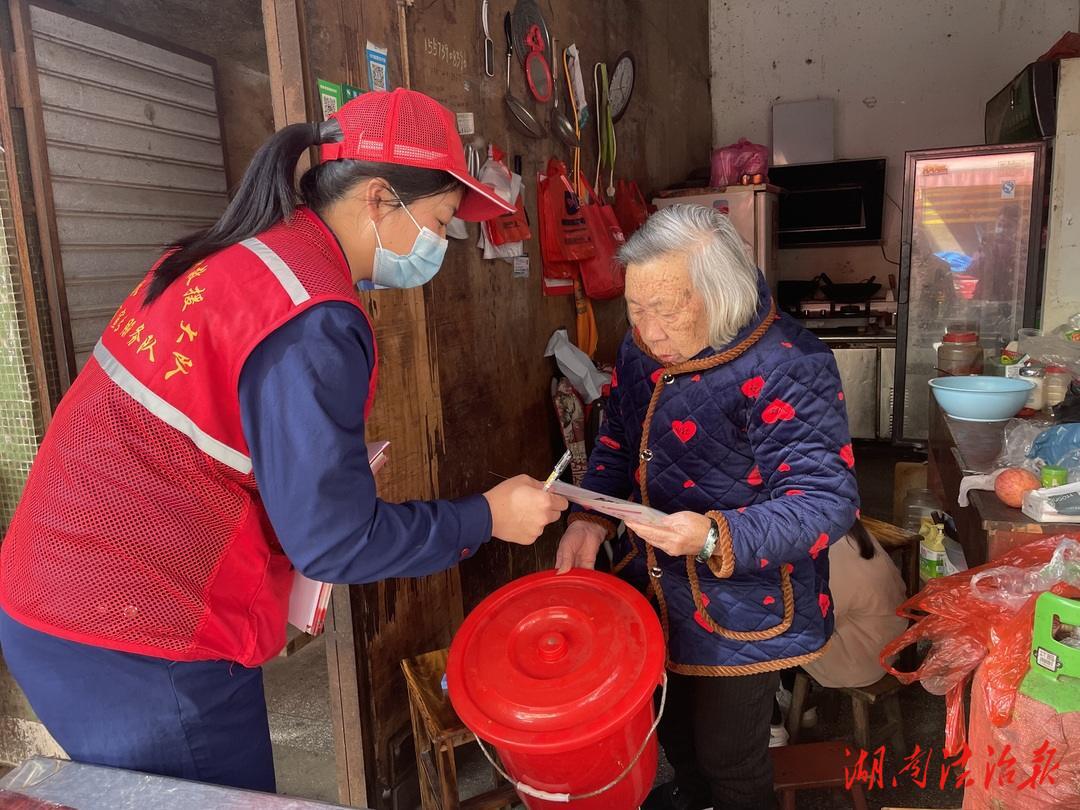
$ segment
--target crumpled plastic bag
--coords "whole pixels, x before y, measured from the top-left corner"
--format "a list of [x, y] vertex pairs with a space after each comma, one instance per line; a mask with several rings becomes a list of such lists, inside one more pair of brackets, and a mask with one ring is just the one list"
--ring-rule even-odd
[[1001, 453], [994, 462], [994, 466], [998, 468], [1010, 467], [1025, 468], [1037, 474], [1042, 465], [1033, 460], [1032, 449], [1036, 440], [1052, 423], [1047, 420], [1037, 419], [1018, 419], [1014, 418], [1005, 423]]
[[[1080, 541], [1060, 534], [1017, 547], [996, 560], [968, 571], [929, 581], [923, 590], [898, 607], [897, 613], [915, 623], [881, 650], [880, 665], [904, 684], [920, 681], [928, 692], [946, 696], [946, 753], [953, 756], [962, 750], [966, 738], [963, 702], [964, 685], [981, 663], [983, 699], [993, 725], [1002, 726], [1009, 722], [1017, 691], [1028, 669], [1036, 597], [1047, 590], [1071, 598], [1080, 598]], [[901, 672], [891, 662], [901, 650], [921, 640], [931, 641], [931, 649], [915, 672]]]
[[967, 507], [969, 503], [968, 493], [972, 490], [990, 491], [994, 490], [997, 478], [1004, 472], [1006, 468], [1001, 468], [990, 474], [982, 475], [967, 475], [962, 478], [959, 487], [957, 502], [960, 507]]
[[1028, 454], [1030, 458], [1036, 458], [1048, 465], [1063, 467], [1071, 472], [1080, 466], [1080, 422], [1057, 425], [1042, 431], [1034, 440]]
[[560, 329], [553, 333], [545, 350], [545, 357], [554, 356], [558, 366], [574, 388], [579, 393], [586, 404], [592, 403], [602, 395], [604, 386], [610, 383], [611, 375], [600, 371], [586, 353], [582, 351], [571, 342], [565, 329]]
[[767, 175], [769, 150], [766, 146], [755, 144], [742, 137], [738, 142], [714, 150], [712, 154], [710, 183], [714, 187], [723, 187], [739, 184], [742, 175]]

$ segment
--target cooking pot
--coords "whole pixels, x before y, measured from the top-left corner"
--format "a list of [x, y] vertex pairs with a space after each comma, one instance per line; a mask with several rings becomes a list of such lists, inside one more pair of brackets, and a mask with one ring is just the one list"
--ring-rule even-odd
[[823, 273], [816, 278], [820, 282], [827, 298], [831, 301], [838, 303], [864, 303], [868, 301], [881, 289], [882, 285], [874, 281], [876, 277], [872, 276], [865, 281], [857, 283], [846, 283], [836, 284], [831, 281], [827, 274]]

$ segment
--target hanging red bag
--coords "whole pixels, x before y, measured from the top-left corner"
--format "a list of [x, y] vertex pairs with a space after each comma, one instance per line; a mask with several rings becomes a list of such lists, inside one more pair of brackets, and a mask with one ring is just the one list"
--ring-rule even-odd
[[636, 182], [631, 180], [619, 179], [616, 184], [616, 192], [614, 202], [614, 213], [625, 237], [629, 238], [645, 221], [650, 213], [649, 208]]
[[538, 178], [538, 210], [540, 221], [540, 234], [541, 254], [545, 265], [549, 262], [575, 262], [592, 257], [596, 250], [578, 198], [569, 182], [564, 164], [553, 157], [548, 164], [546, 173]]
[[618, 251], [625, 242], [625, 237], [612, 207], [598, 198], [591, 187], [586, 186], [589, 199], [582, 208], [596, 251], [594, 257], [580, 261], [580, 272], [586, 295], [593, 300], [606, 300], [622, 296], [625, 285], [625, 268], [617, 258]]
[[484, 223], [489, 239], [493, 245], [499, 246], [509, 243], [528, 241], [532, 237], [523, 203], [524, 195], [520, 194], [517, 199], [515, 205], [516, 209], [514, 213], [503, 214]]

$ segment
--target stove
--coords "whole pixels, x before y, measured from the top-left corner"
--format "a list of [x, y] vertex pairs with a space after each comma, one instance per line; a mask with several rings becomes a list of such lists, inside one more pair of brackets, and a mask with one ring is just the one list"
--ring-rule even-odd
[[853, 304], [814, 299], [800, 301], [797, 307], [788, 307], [784, 309], [805, 327], [813, 331], [823, 331], [844, 330], [858, 333], [873, 332], [890, 325], [895, 312], [895, 302], [879, 300], [868, 301]]

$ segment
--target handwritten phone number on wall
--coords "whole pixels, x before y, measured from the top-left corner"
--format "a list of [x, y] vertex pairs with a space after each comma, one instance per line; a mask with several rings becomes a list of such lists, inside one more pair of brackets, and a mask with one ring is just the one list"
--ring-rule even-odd
[[465, 52], [459, 49], [455, 49], [435, 37], [425, 37], [424, 42], [424, 50], [425, 54], [444, 62], [457, 70], [464, 71], [467, 66], [467, 58]]

